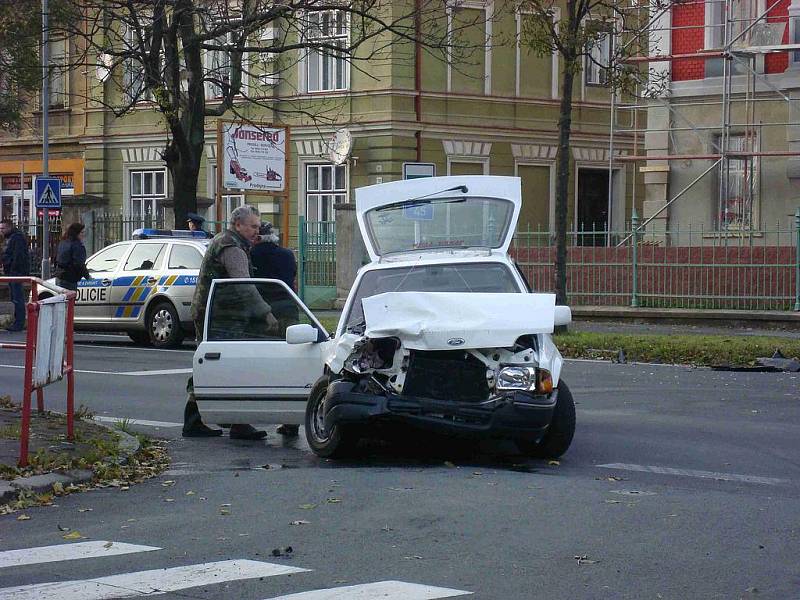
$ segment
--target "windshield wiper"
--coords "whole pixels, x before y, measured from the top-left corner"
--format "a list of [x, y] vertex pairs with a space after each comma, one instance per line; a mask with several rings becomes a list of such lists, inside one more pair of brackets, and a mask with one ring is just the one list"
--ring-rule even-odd
[[468, 189], [466, 185], [462, 185], [418, 197], [385, 205], [376, 209], [376, 212], [379, 212], [390, 209], [411, 207], [435, 203], [456, 203], [465, 202], [467, 198], [454, 198], [434, 199], [429, 197], [448, 192], [458, 191], [464, 194], [468, 193]]

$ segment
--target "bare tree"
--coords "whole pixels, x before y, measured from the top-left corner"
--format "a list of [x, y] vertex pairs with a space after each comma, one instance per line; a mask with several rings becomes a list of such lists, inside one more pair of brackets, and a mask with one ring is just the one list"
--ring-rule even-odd
[[567, 226], [570, 167], [570, 145], [574, 91], [577, 79], [588, 67], [599, 82], [620, 95], [632, 93], [643, 74], [628, 61], [631, 57], [647, 53], [650, 30], [650, 15], [667, 9], [671, 3], [666, 0], [522, 0], [519, 10], [532, 16], [525, 24], [520, 34], [520, 43], [542, 57], [557, 54], [560, 59], [560, 106], [558, 124], [558, 149], [556, 161], [556, 206], [555, 223], [556, 253], [554, 286], [559, 304], [567, 304], [566, 282], [567, 268]]
[[31, 97], [39, 90], [42, 76], [38, 55], [31, 47], [31, 40], [38, 40], [41, 28], [41, 13], [32, 0], [23, 0], [22, 4], [6, 2], [0, 4], [0, 129], [17, 130], [23, 124], [24, 110], [27, 99]]
[[357, 0], [351, 3], [338, 0], [58, 0], [51, 37], [69, 37], [75, 52], [68, 68], [82, 68], [105, 81], [84, 91], [86, 102], [99, 104], [119, 116], [150, 106], [161, 114], [168, 136], [162, 156], [172, 176], [176, 222], [185, 222], [187, 212], [196, 211], [198, 177], [203, 153], [206, 118], [229, 116], [248, 121], [265, 114], [277, 121], [289, 115], [307, 125], [336, 120], [336, 104], [309, 98], [297, 81], [298, 64], [309, 57], [326, 63], [331, 70], [346, 62], [351, 71], [373, 78], [377, 66], [388, 63], [398, 51], [413, 58], [415, 47], [446, 61], [452, 32], [447, 30], [446, 3], [432, 0]]

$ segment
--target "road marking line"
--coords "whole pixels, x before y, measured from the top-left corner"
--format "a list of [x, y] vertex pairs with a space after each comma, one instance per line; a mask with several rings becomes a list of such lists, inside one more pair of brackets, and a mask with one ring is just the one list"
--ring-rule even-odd
[[441, 598], [447, 598], [472, 594], [472, 592], [410, 583], [398, 581], [385, 581], [374, 583], [316, 590], [274, 597], [268, 600], [418, 600], [431, 600]]
[[93, 579], [36, 584], [0, 589], [0, 598], [7, 600], [106, 600], [176, 592], [186, 589], [240, 580], [274, 576], [308, 571], [309, 570], [285, 565], [247, 560], [230, 560], [224, 561], [129, 573]]
[[765, 484], [770, 485], [778, 485], [788, 483], [786, 479], [737, 474], [726, 473], [665, 467], [618, 463], [596, 465], [600, 468], [613, 469], [671, 475], [684, 476], [718, 480]]
[[[76, 369], [75, 373], [90, 374], [108, 375], [117, 376], [150, 376], [167, 375], [188, 374], [192, 374], [192, 368], [178, 368], [176, 369], [154, 370], [150, 370], [123, 372], [113, 372], [93, 370], [86, 370]], [[16, 365], [0, 364], [0, 368], [6, 368], [23, 369], [25, 365]]]
[[0, 568], [15, 567], [26, 565], [111, 556], [160, 550], [162, 548], [101, 540], [68, 544], [63, 544], [6, 551], [0, 552]]
[[150, 427], [167, 427], [169, 428], [182, 427], [183, 423], [147, 420], [104, 416], [94, 416], [93, 420], [100, 422], [112, 423], [125, 422], [131, 425], [138, 425]]

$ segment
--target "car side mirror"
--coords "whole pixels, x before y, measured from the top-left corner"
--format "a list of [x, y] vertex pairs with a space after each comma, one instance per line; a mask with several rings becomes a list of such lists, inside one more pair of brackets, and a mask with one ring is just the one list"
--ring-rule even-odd
[[318, 333], [316, 328], [308, 324], [299, 324], [291, 326], [286, 329], [286, 342], [289, 344], [296, 344], [315, 343], [318, 339]]
[[555, 305], [554, 323], [555, 326], [561, 326], [568, 325], [572, 321], [571, 314], [571, 309], [567, 306], [563, 306], [557, 305], [556, 307]]

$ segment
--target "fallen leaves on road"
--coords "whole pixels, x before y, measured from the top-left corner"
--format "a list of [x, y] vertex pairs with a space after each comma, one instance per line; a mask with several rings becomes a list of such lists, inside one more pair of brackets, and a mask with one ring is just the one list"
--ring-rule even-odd
[[272, 557], [291, 557], [294, 549], [290, 546], [286, 546], [288, 547], [274, 548], [271, 552]]
[[294, 520], [296, 521], [291, 521], [291, 523], [290, 524], [295, 526], [304, 525], [310, 524], [310, 521], [304, 520]]
[[312, 503], [305, 503], [307, 504], [303, 504], [299, 505], [299, 508], [305, 510], [311, 510], [317, 507], [317, 505]]
[[103, 545], [103, 548], [108, 549], [112, 547], [114, 543], [115, 542], [110, 541]]
[[63, 532], [67, 532], [71, 530], [71, 528], [69, 527], [63, 527], [59, 524], [57, 524], [57, 527], [59, 531]]
[[91, 508], [79, 508], [78, 511], [79, 512], [83, 513], [84, 512], [90, 512], [94, 510]]
[[75, 530], [74, 530], [62, 536], [63, 539], [67, 540], [71, 540], [86, 539], [86, 537], [82, 535], [79, 531]]
[[326, 499], [326, 503], [331, 504], [336, 504], [341, 503], [341, 499], [333, 497], [331, 497]]
[[161, 483], [162, 487], [169, 487], [175, 484], [177, 482], [174, 480], [167, 480]]
[[25, 514], [22, 514], [17, 517], [18, 522], [19, 521], [23, 521], [30, 520], [31, 518], [31, 517]]
[[548, 465], [553, 466], [558, 466], [560, 465], [560, 461], [556, 460], [549, 460], [548, 463]]
[[413, 555], [409, 556], [404, 556], [403, 558], [406, 560], [422, 560], [423, 558], [422, 556], [418, 555]]
[[450, 461], [445, 461], [443, 465], [449, 468], [456, 468], [456, 465]]
[[589, 559], [588, 555], [576, 555], [573, 557], [577, 562], [578, 565], [587, 565], [596, 564], [601, 561], [597, 560]]

